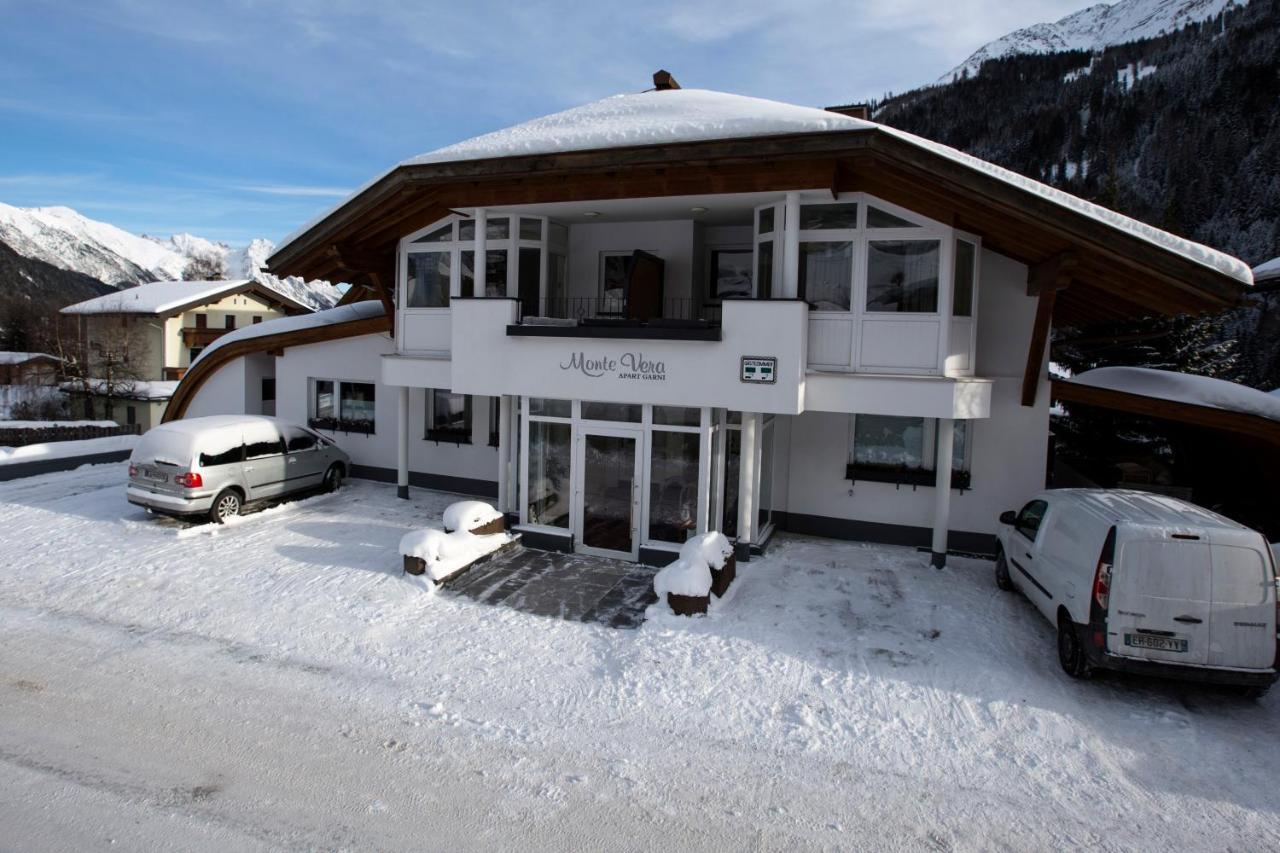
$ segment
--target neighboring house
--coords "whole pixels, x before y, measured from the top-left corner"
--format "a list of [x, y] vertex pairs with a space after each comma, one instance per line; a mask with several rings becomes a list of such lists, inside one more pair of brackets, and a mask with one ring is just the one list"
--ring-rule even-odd
[[61, 370], [61, 358], [45, 353], [17, 352], [2, 351], [0, 355], [0, 418], [10, 418], [15, 405], [32, 403], [45, 398], [57, 398], [59, 393], [55, 387]]
[[51, 386], [57, 383], [62, 359], [46, 353], [14, 352], [2, 351], [0, 355], [0, 386]]
[[108, 418], [146, 430], [159, 421], [172, 391], [193, 360], [212, 342], [236, 329], [288, 316], [309, 313], [312, 309], [254, 280], [228, 281], [171, 281], [145, 284], [71, 305], [60, 311], [75, 324], [74, 339], [80, 370], [63, 385], [73, 395], [73, 409], [79, 416]]
[[374, 300], [232, 333], [206, 352], [180, 384], [166, 418], [249, 410], [254, 377], [269, 369], [276, 383], [275, 413], [329, 432], [352, 455], [355, 475], [438, 488], [492, 496], [532, 544], [663, 564], [689, 535], [715, 528], [733, 537], [744, 559], [779, 530], [926, 546], [941, 567], [948, 548], [990, 552], [999, 512], [1017, 508], [1046, 482], [1049, 431], [1047, 343], [1054, 323], [1077, 325], [1154, 314], [1217, 310], [1237, 303], [1253, 278], [1244, 263], [935, 143], [847, 115], [715, 92], [672, 88], [669, 78], [655, 77], [659, 90], [611, 98], [441, 149], [400, 164], [285, 241], [269, 263], [275, 273], [357, 282]]

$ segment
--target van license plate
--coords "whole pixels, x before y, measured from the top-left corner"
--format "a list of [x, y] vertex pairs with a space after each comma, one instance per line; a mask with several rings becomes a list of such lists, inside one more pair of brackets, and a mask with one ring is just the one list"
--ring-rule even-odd
[[1182, 653], [1187, 653], [1189, 645], [1187, 640], [1182, 639], [1136, 634], [1125, 633], [1124, 641], [1127, 646], [1163, 651]]
[[168, 475], [153, 468], [148, 467], [143, 469], [143, 477], [148, 480], [154, 482], [167, 482], [168, 478]]

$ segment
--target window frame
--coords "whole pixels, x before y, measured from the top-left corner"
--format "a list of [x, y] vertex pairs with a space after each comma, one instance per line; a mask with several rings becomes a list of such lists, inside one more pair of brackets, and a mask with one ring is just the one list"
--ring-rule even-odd
[[[369, 380], [350, 380], [325, 377], [308, 377], [308, 413], [307, 426], [315, 431], [325, 430], [347, 434], [360, 434], [370, 436], [376, 434], [377, 411], [376, 407], [378, 382]], [[342, 419], [343, 388], [350, 385], [366, 385], [374, 390], [370, 400], [374, 406], [373, 418], [367, 421]], [[329, 416], [321, 416], [318, 411], [319, 397], [319, 383], [328, 383], [332, 384], [333, 410]]]
[[[458, 445], [471, 444], [474, 425], [474, 408], [473, 395], [465, 394], [456, 394], [449, 389], [427, 388], [425, 392], [425, 408], [424, 440], [432, 441], [438, 444], [442, 442]], [[463, 401], [463, 419], [465, 426], [459, 429], [435, 427], [437, 394], [443, 394], [453, 397], [461, 397]]]
[[[859, 481], [887, 483], [898, 486], [909, 485], [914, 489], [921, 486], [932, 487], [936, 485], [937, 434], [937, 418], [906, 416], [884, 416], [912, 420], [923, 420], [921, 466], [915, 467], [885, 463], [856, 462], [856, 414], [849, 417], [848, 446], [845, 479], [855, 483]], [[972, 488], [973, 419], [952, 419], [953, 429], [964, 431], [963, 441], [957, 436], [953, 447], [962, 447], [961, 452], [953, 455], [951, 488], [963, 492]]]

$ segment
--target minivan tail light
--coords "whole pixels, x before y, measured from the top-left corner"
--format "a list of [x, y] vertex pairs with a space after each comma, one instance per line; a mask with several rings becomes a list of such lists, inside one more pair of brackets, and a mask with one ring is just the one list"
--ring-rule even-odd
[[1093, 600], [1104, 613], [1108, 610], [1110, 590], [1114, 560], [1116, 530], [1113, 526], [1108, 532], [1096, 566], [1093, 588]]
[[129, 478], [133, 478], [138, 476], [139, 470], [137, 465], [130, 463], [128, 470]]
[[195, 472], [186, 472], [178, 474], [174, 478], [174, 482], [186, 488], [198, 488], [203, 485], [202, 474]]

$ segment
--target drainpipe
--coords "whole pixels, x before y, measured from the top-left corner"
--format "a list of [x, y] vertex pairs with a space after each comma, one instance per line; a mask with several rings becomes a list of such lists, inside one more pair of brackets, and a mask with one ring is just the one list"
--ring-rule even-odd
[[758, 414], [745, 412], [742, 415], [740, 451], [738, 522], [736, 553], [737, 559], [744, 562], [749, 560], [750, 553], [749, 546], [755, 537], [756, 505], [756, 486], [759, 480], [756, 476], [757, 460], [756, 446]]
[[402, 499], [409, 499], [408, 455], [409, 439], [409, 388], [401, 385], [398, 389], [398, 438], [397, 447], [398, 451], [397, 460], [397, 496]]
[[800, 210], [799, 192], [789, 192], [785, 194], [783, 233], [783, 263], [781, 296], [785, 298], [798, 298], [799, 260], [799, 220]]
[[475, 230], [473, 273], [473, 296], [482, 297], [486, 294], [487, 282], [487, 210], [478, 207], [474, 212]]
[[954, 420], [950, 418], [937, 418], [936, 423], [935, 497], [931, 552], [931, 563], [935, 568], [942, 569], [946, 564], [954, 441]]
[[505, 515], [511, 511], [510, 486], [510, 443], [511, 399], [508, 395], [501, 395], [499, 402], [498, 448], [498, 510]]

